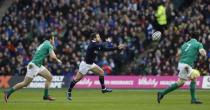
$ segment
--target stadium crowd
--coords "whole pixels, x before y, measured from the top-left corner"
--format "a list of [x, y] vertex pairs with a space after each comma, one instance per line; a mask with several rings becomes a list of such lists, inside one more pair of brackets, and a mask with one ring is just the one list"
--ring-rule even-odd
[[[101, 53], [96, 62], [104, 69], [107, 74], [116, 75], [173, 75], [177, 74], [177, 60], [175, 56], [177, 48], [186, 40], [187, 40], [193, 31], [198, 31], [199, 37], [208, 53], [208, 57], [210, 57], [210, 44], [210, 35], [209, 27], [210, 25], [210, 3], [206, 0], [197, 0], [193, 2], [189, 0], [184, 0], [188, 2], [181, 3], [176, 0], [172, 1], [168, 0], [90, 0], [15, 0], [9, 8], [0, 22], [0, 75], [16, 74], [21, 75], [25, 75], [25, 67], [31, 59], [36, 47], [43, 41], [45, 36], [53, 35], [56, 39], [55, 46], [55, 51], [59, 58], [63, 61], [63, 65], [58, 65], [50, 59], [46, 59], [44, 64], [46, 64], [47, 68], [55, 75], [74, 73], [77, 71], [79, 62], [84, 59], [85, 50], [90, 40], [88, 36], [91, 32], [96, 31], [100, 33], [103, 38], [111, 37], [114, 44], [124, 43], [128, 46], [125, 50], [118, 52], [111, 52]], [[159, 28], [155, 15], [160, 5], [166, 8], [167, 22], [167, 26], [161, 30], [163, 34], [160, 41], [152, 42], [151, 35], [153, 32]], [[210, 59], [195, 63], [196, 67], [205, 72], [205, 73], [209, 73], [210, 67], [209, 63]]]

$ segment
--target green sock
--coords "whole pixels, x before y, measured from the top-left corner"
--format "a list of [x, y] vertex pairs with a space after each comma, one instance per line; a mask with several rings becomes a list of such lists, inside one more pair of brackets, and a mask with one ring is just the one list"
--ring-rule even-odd
[[11, 94], [16, 91], [15, 90], [14, 88], [10, 88], [9, 90], [8, 88], [8, 93]]
[[164, 95], [168, 94], [168, 93], [173, 91], [174, 90], [175, 90], [181, 86], [177, 86], [179, 85], [176, 83], [173, 84], [169, 87], [166, 89], [160, 92]]
[[45, 89], [44, 92], [44, 96], [48, 96], [48, 89]]
[[191, 99], [194, 101], [195, 99], [196, 101], [195, 92], [195, 86], [196, 82], [195, 81], [191, 81], [190, 86]]

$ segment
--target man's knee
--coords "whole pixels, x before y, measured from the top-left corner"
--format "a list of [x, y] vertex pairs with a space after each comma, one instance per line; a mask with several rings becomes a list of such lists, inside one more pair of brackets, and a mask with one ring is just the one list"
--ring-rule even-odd
[[53, 78], [52, 75], [49, 75], [47, 78], [47, 80], [51, 82]]
[[78, 82], [83, 78], [83, 74], [81, 72], [77, 72], [76, 76], [74, 77], [74, 81], [77, 82]]
[[100, 70], [99, 73], [100, 76], [104, 76], [104, 71], [102, 70]]
[[22, 83], [24, 87], [26, 87], [31, 83], [29, 82], [23, 81]]

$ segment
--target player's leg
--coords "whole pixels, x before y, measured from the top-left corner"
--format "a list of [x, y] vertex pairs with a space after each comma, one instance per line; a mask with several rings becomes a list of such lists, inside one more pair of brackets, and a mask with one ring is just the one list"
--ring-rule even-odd
[[102, 91], [102, 93], [112, 92], [112, 89], [106, 88], [104, 82], [104, 72], [98, 65], [94, 64], [92, 68], [89, 70], [99, 75], [99, 81], [101, 85]]
[[78, 82], [84, 77], [89, 70], [90, 69], [90, 65], [87, 64], [83, 61], [82, 61], [79, 66], [79, 70], [76, 74], [76, 75], [72, 81], [70, 83], [67, 93], [67, 98], [68, 100], [72, 100], [72, 95], [71, 94], [72, 90], [76, 84]]
[[190, 87], [191, 99], [191, 103], [194, 104], [202, 104], [202, 102], [196, 99], [195, 91], [196, 85], [196, 79], [191, 79]]
[[164, 96], [169, 93], [183, 86], [186, 80], [182, 79], [179, 79], [179, 81], [169, 86], [168, 88], [158, 92], [157, 96], [157, 100], [159, 104], [162, 98], [163, 99]]
[[9, 90], [4, 91], [4, 97], [5, 95], [4, 99], [5, 97], [5, 102], [7, 102], [11, 94], [18, 90], [24, 88], [22, 87], [27, 87], [31, 82], [31, 81], [34, 79], [26, 76], [24, 80], [22, 82], [18, 83], [11, 88], [7, 89]]
[[84, 75], [78, 71], [76, 75], [72, 81], [71, 82], [68, 89], [67, 94], [67, 98], [68, 100], [72, 100], [72, 95], [71, 94], [72, 90], [78, 81], [79, 82], [84, 76]]
[[[189, 79], [191, 80], [190, 87], [191, 100], [191, 104], [202, 104], [202, 102], [196, 99], [195, 93], [196, 83], [196, 79]], [[190, 67], [185, 68], [185, 69], [189, 74], [187, 75], [188, 79], [192, 73], [193, 70], [192, 67], [188, 66]]]
[[178, 66], [179, 72], [179, 76], [178, 74], [179, 78], [178, 82], [175, 83], [169, 86], [168, 88], [158, 92], [157, 96], [157, 100], [159, 104], [162, 98], [163, 99], [164, 96], [169, 93], [179, 88], [184, 85], [185, 82], [188, 78], [188, 74], [190, 70], [190, 69], [187, 65], [183, 64], [179, 64]]
[[46, 79], [45, 83], [45, 87], [44, 92], [43, 100], [48, 100], [52, 101], [56, 99], [50, 96], [48, 90], [49, 92], [49, 89], [52, 79], [53, 78], [51, 74], [46, 68], [42, 66], [41, 68], [43, 69], [37, 74], [39, 75]]
[[169, 93], [183, 86], [185, 82], [185, 80], [183, 79], [179, 79], [178, 82], [175, 83], [170, 85], [168, 88], [158, 92], [160, 95], [164, 96]]
[[95, 65], [90, 71], [91, 71], [99, 75], [99, 79], [101, 86], [102, 89], [105, 89], [104, 78], [104, 72], [99, 66]]
[[71, 92], [77, 82], [79, 82], [84, 76], [82, 73], [78, 72], [77, 73], [73, 80], [72, 80], [68, 89], [68, 92]]
[[28, 86], [33, 79], [38, 73], [39, 69], [39, 67], [38, 67], [34, 64], [33, 63], [29, 63], [27, 66], [27, 72], [25, 77], [23, 81], [17, 84], [11, 88], [7, 90], [3, 93], [5, 93], [4, 97], [5, 95], [5, 101], [7, 102], [8, 99], [11, 94], [17, 90], [18, 90], [24, 87]]

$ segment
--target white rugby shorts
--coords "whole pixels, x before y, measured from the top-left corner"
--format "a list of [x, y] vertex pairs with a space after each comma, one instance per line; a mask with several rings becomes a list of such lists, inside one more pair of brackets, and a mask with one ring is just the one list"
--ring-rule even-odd
[[[188, 80], [188, 79], [190, 76], [192, 72], [192, 67], [190, 65], [182, 63], [180, 63], [178, 64], [179, 76], [178, 74], [179, 78], [183, 79]], [[187, 67], [188, 71], [186, 69]]]
[[27, 66], [27, 70], [26, 77], [35, 78], [39, 72], [40, 72], [46, 69], [42, 64], [41, 67], [36, 66], [34, 63], [30, 62]]
[[84, 75], [86, 75], [88, 72], [90, 70], [97, 66], [95, 63], [91, 64], [88, 64], [84, 61], [82, 61], [79, 66], [79, 72], [83, 74]]

